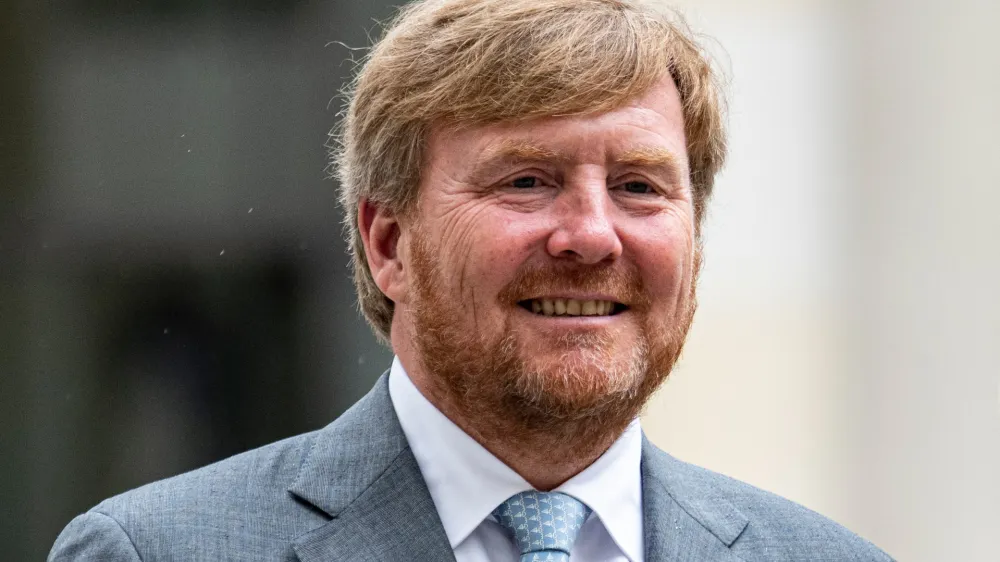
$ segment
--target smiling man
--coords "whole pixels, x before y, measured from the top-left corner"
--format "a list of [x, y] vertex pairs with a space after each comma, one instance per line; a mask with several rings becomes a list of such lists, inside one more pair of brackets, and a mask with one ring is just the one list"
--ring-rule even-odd
[[674, 459], [643, 439], [637, 414], [677, 361], [694, 314], [700, 255], [700, 224], [726, 149], [719, 99], [710, 66], [684, 28], [646, 5], [626, 0], [428, 0], [405, 8], [359, 70], [335, 153], [362, 311], [397, 355], [389, 371], [360, 403], [324, 429], [277, 443], [108, 500], [72, 521], [56, 541], [50, 560], [457, 560], [461, 562], [605, 561], [890, 560], [883, 552], [829, 520], [778, 497]]

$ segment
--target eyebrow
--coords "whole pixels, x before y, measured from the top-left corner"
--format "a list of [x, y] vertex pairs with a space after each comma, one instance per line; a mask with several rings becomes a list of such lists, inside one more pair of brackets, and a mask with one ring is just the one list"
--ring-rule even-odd
[[530, 162], [565, 162], [568, 158], [552, 150], [530, 141], [507, 139], [487, 149], [476, 161], [473, 171], [473, 178], [477, 181], [487, 181], [513, 163]]
[[[532, 141], [507, 139], [489, 148], [477, 159], [472, 176], [475, 181], [482, 182], [487, 181], [512, 163], [529, 162], [549, 162], [564, 163], [572, 160], [569, 156], [554, 151]], [[631, 148], [614, 158], [612, 162], [618, 166], [629, 166], [654, 169], [672, 181], [680, 181], [680, 168], [677, 157], [670, 151], [662, 147], [642, 145]]]
[[514, 160], [564, 160], [565, 158], [552, 150], [530, 141], [522, 140], [512, 140], [508, 139], [503, 141], [492, 150], [487, 153], [486, 157], [491, 160], [501, 159]]
[[622, 166], [630, 166], [657, 169], [674, 181], [680, 181], [680, 167], [677, 157], [670, 151], [664, 148], [653, 146], [635, 146], [614, 159], [615, 164]]

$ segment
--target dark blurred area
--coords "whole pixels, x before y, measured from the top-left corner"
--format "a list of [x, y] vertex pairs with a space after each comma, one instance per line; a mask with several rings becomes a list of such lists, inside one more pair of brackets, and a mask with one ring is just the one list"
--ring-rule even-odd
[[0, 3], [0, 342], [2, 457], [0, 468], [0, 549], [5, 560], [42, 560], [61, 528], [75, 515], [108, 496], [288, 436], [323, 426], [356, 400], [389, 365], [391, 354], [376, 342], [355, 307], [334, 182], [328, 179], [325, 142], [340, 108], [339, 92], [361, 52], [393, 9], [388, 2], [280, 0], [72, 0], [61, 2], [10, 0]]

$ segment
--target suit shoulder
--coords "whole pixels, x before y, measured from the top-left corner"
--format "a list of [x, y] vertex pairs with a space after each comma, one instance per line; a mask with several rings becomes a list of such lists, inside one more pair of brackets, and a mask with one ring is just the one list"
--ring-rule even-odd
[[186, 473], [142, 486], [103, 501], [70, 523], [57, 540], [50, 556], [56, 560], [64, 553], [89, 548], [103, 548], [109, 544], [121, 549], [130, 545], [140, 558], [156, 557], [167, 551], [173, 555], [182, 543], [198, 550], [190, 553], [193, 559], [226, 559], [236, 537], [253, 537], [253, 556], [247, 555], [247, 559], [284, 559], [290, 538], [325, 523], [325, 515], [303, 505], [288, 492], [313, 444], [316, 431], [269, 444]]
[[47, 558], [47, 562], [66, 562], [74, 560], [91, 560], [137, 562], [141, 560], [135, 546], [121, 526], [112, 518], [99, 513], [89, 512], [75, 517], [58, 536]]
[[693, 481], [702, 489], [714, 489], [720, 498], [728, 502], [748, 519], [747, 525], [730, 547], [734, 553], [748, 560], [787, 560], [791, 561], [828, 560], [866, 562], [891, 562], [892, 558], [873, 544], [832, 520], [795, 502], [730, 477], [690, 464], [676, 461], [684, 479]]
[[[141, 560], [293, 560], [292, 541], [325, 525], [331, 520], [330, 498], [339, 498], [377, 454], [382, 444], [382, 457], [396, 456], [406, 443], [401, 431], [385, 431], [400, 436], [389, 446], [379, 441], [379, 433], [371, 428], [380, 427], [392, 411], [384, 376], [381, 383], [336, 420], [319, 430], [278, 441], [186, 473], [146, 485], [105, 500], [69, 524], [53, 549], [53, 557], [86, 549], [128, 550], [129, 545]], [[308, 492], [320, 490], [319, 496], [309, 497]]]
[[310, 432], [250, 450], [182, 474], [147, 484], [105, 500], [90, 511], [113, 514], [120, 514], [138, 511], [189, 508], [195, 505], [211, 505], [216, 496], [231, 504], [236, 498], [251, 499], [285, 491], [297, 475], [302, 462], [309, 450], [316, 432]]

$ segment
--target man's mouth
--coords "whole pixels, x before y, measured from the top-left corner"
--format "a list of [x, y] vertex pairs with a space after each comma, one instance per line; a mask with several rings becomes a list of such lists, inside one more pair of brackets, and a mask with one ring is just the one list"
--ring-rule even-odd
[[518, 302], [519, 306], [536, 314], [546, 316], [610, 316], [618, 314], [626, 310], [627, 306], [621, 303], [605, 300], [585, 300], [558, 298], [541, 298], [525, 300]]

